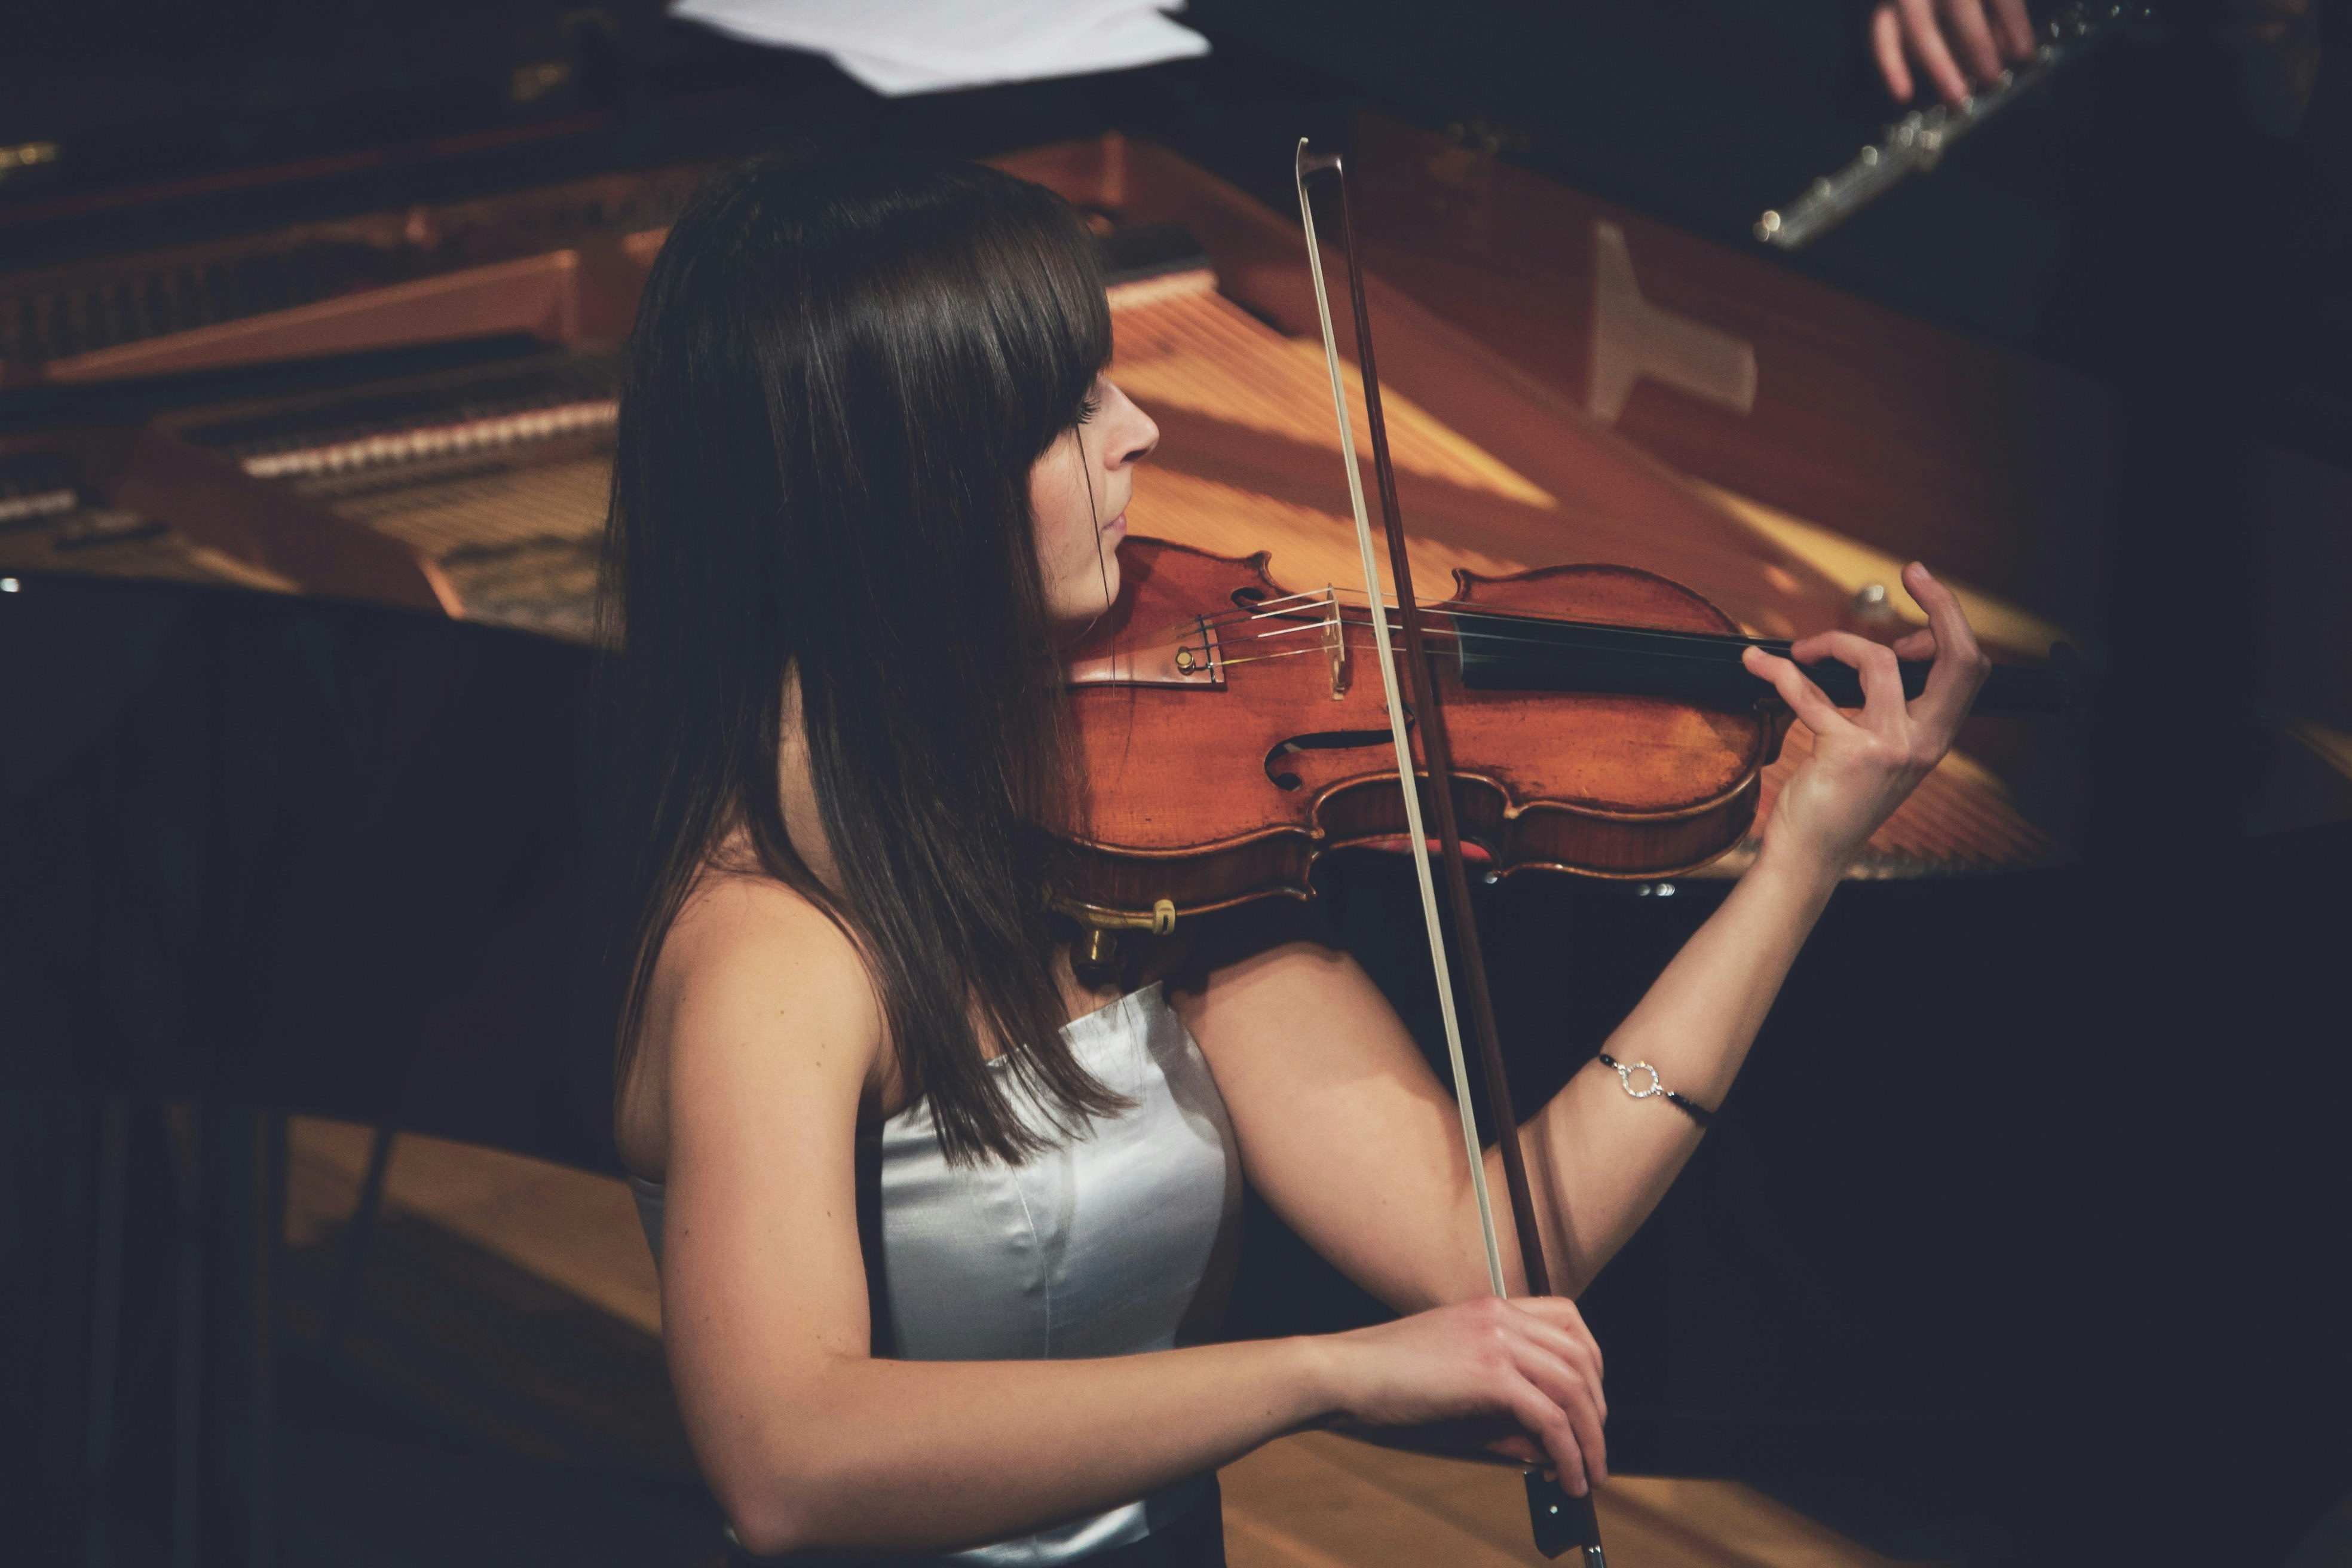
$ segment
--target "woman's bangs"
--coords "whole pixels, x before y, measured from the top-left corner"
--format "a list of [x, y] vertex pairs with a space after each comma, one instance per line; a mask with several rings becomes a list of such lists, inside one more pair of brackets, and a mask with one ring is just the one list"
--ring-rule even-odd
[[1108, 367], [1113, 347], [1113, 327], [1093, 241], [1074, 212], [1047, 194], [1039, 190], [1033, 228], [1007, 247], [1009, 266], [997, 272], [1003, 292], [991, 313], [997, 324], [1002, 362], [1011, 373], [1009, 389], [1023, 405], [1022, 422], [1034, 446], [1033, 457], [1084, 417], [1097, 378]]

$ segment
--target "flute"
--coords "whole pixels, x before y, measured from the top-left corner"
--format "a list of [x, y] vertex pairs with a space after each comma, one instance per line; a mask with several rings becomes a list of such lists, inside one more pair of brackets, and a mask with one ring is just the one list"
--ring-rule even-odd
[[1842, 169], [1821, 177], [1783, 207], [1764, 211], [1752, 227], [1758, 240], [1790, 250], [1801, 248], [1913, 174], [1932, 171], [1952, 144], [2052, 78], [2059, 70], [2088, 55], [2128, 27], [2147, 23], [2151, 12], [2146, 5], [2074, 1], [2045, 21], [2035, 56], [2012, 70], [2004, 71], [1996, 84], [1956, 105], [1940, 103], [1907, 113]]

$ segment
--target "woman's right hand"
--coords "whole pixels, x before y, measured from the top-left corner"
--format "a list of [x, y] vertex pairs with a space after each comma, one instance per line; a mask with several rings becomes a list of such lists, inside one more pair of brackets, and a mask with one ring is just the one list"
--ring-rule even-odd
[[1559, 1297], [1486, 1298], [1427, 1310], [1387, 1324], [1330, 1336], [1339, 1406], [1349, 1418], [1369, 1426], [1394, 1427], [1459, 1422], [1518, 1427], [1488, 1447], [1520, 1460], [1554, 1467], [1571, 1495], [1606, 1479], [1601, 1354], [1573, 1301]]

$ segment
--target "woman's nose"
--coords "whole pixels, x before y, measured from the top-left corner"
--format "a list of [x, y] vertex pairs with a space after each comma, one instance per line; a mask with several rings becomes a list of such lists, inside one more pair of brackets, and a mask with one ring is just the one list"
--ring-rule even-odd
[[1128, 442], [1121, 460], [1125, 463], [1139, 462], [1149, 457], [1156, 447], [1160, 437], [1160, 433], [1156, 424], [1138, 409], [1136, 413], [1137, 428]]
[[1148, 458], [1159, 443], [1161, 435], [1155, 422], [1114, 384], [1107, 384], [1107, 393], [1113, 416], [1109, 426], [1114, 437], [1107, 445], [1107, 455], [1113, 468], [1127, 466]]

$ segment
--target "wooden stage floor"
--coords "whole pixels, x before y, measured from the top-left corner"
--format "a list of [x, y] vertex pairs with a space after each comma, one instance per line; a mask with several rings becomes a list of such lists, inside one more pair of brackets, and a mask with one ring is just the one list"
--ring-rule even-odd
[[[397, 1412], [399, 1430], [352, 1432], [330, 1412], [310, 1432], [299, 1409], [289, 1446], [300, 1458], [289, 1533], [289, 1561], [373, 1562], [425, 1551], [441, 1563], [468, 1562], [477, 1549], [509, 1568], [605, 1560], [625, 1545], [626, 1561], [649, 1564], [716, 1563], [716, 1517], [699, 1493], [660, 1369], [658, 1285], [626, 1191], [619, 1182], [512, 1155], [415, 1136], [399, 1140], [389, 1170], [384, 1214], [356, 1316], [339, 1350], [337, 1382], [363, 1388]], [[1380, 1449], [1316, 1432], [1276, 1441], [1223, 1472], [1229, 1558], [1234, 1568], [1498, 1568], [1545, 1563], [1529, 1543], [1517, 1471]], [[1603, 1489], [1600, 1512], [1614, 1568], [1877, 1568], [1891, 1562], [1738, 1483], [1622, 1477]], [[365, 1128], [299, 1118], [293, 1123], [286, 1280], [289, 1331], [296, 1347], [314, 1346], [369, 1148]], [[463, 1541], [434, 1542], [432, 1510], [455, 1498]], [[436, 1498], [422, 1511], [402, 1496]]]

